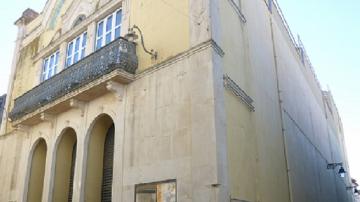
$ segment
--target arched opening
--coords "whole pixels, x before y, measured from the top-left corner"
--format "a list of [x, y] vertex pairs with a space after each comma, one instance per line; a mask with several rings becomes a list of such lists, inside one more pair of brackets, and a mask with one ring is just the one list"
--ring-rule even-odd
[[112, 195], [113, 162], [114, 148], [114, 135], [115, 129], [113, 121], [108, 115], [102, 115], [96, 119], [90, 132], [89, 137], [88, 147], [87, 168], [85, 186], [85, 201], [93, 201], [110, 202]]
[[28, 185], [27, 200], [29, 202], [38, 202], [42, 200], [43, 187], [44, 181], [44, 177], [46, 160], [47, 146], [45, 140], [41, 138], [42, 139], [38, 140], [34, 148], [31, 159], [30, 165], [30, 172]]
[[73, 185], [74, 172], [75, 166], [76, 152], [77, 142], [76, 133], [72, 128], [67, 128], [60, 137], [57, 148], [56, 154], [55, 169], [54, 179], [53, 202], [63, 202], [67, 201], [70, 202], [72, 201]]

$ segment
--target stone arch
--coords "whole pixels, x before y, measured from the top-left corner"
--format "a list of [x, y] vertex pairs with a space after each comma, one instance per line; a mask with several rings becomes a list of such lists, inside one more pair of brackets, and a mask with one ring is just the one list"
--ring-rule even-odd
[[53, 178], [54, 179], [53, 184], [53, 190], [52, 201], [57, 202], [68, 201], [72, 201], [73, 191], [73, 185], [75, 166], [76, 158], [77, 138], [77, 134], [73, 128], [65, 128], [60, 135], [57, 140], [55, 146], [55, 156], [54, 160], [55, 166]]
[[101, 114], [93, 121], [89, 130], [87, 139], [86, 143], [87, 147], [86, 174], [85, 181], [85, 195], [84, 197], [85, 201], [111, 201], [112, 193], [113, 160], [114, 148], [114, 141], [115, 127], [113, 119], [109, 115], [105, 114]]
[[44, 181], [45, 170], [47, 151], [47, 146], [46, 142], [44, 138], [40, 138], [35, 141], [30, 151], [28, 167], [28, 173], [27, 177], [25, 197], [27, 202], [37, 202], [42, 200], [43, 189]]

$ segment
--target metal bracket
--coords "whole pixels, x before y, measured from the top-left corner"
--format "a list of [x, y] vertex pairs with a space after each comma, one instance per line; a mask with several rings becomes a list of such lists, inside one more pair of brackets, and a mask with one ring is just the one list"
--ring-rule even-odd
[[339, 163], [330, 163], [327, 165], [327, 169], [334, 169], [339, 166], [343, 166], [343, 163], [341, 162]]
[[52, 128], [54, 124], [54, 119], [55, 119], [53, 115], [46, 113], [41, 113], [40, 118], [42, 121], [49, 122], [51, 125]]

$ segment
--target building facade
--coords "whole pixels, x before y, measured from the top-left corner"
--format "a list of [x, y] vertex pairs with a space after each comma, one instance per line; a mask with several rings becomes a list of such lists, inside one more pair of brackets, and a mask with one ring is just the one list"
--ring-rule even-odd
[[[16, 22], [18, 33], [0, 138], [0, 201], [59, 201], [188, 202], [230, 201], [265, 202], [345, 202], [354, 200], [352, 193], [346, 187], [351, 184], [341, 121], [330, 92], [321, 89], [301, 41], [295, 40], [276, 1], [249, 0], [49, 0], [40, 14], [28, 8]], [[337, 174], [342, 169], [346, 171], [344, 179]]]
[[[4, 112], [4, 108], [6, 100], [6, 94], [1, 96], [0, 97], [0, 116], [1, 118]], [[0, 120], [0, 124], [1, 126], [2, 119]]]

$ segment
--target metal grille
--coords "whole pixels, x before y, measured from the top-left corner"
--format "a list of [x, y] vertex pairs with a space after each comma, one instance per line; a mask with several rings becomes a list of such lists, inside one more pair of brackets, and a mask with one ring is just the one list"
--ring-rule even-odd
[[114, 146], [114, 125], [113, 123], [109, 129], [108, 129], [105, 140], [104, 148], [103, 169], [102, 189], [101, 192], [101, 201], [104, 202], [111, 202], [112, 194], [112, 186], [113, 170], [113, 166]]
[[77, 145], [75, 142], [73, 148], [72, 152], [71, 169], [71, 171], [69, 183], [69, 187], [68, 202], [72, 202], [73, 191], [73, 187], [74, 171], [75, 167], [76, 151]]
[[8, 116], [13, 120], [17, 120], [25, 115], [30, 113], [45, 105], [50, 103], [63, 96], [81, 87], [82, 87], [95, 80], [118, 69], [122, 70], [128, 73], [134, 74], [138, 66], [138, 60], [136, 54], [136, 49], [135, 44], [126, 40], [126, 39], [121, 38], [114, 41], [91, 54], [87, 56], [77, 63], [70, 66], [54, 76], [38, 85], [14, 100], [14, 107]]

